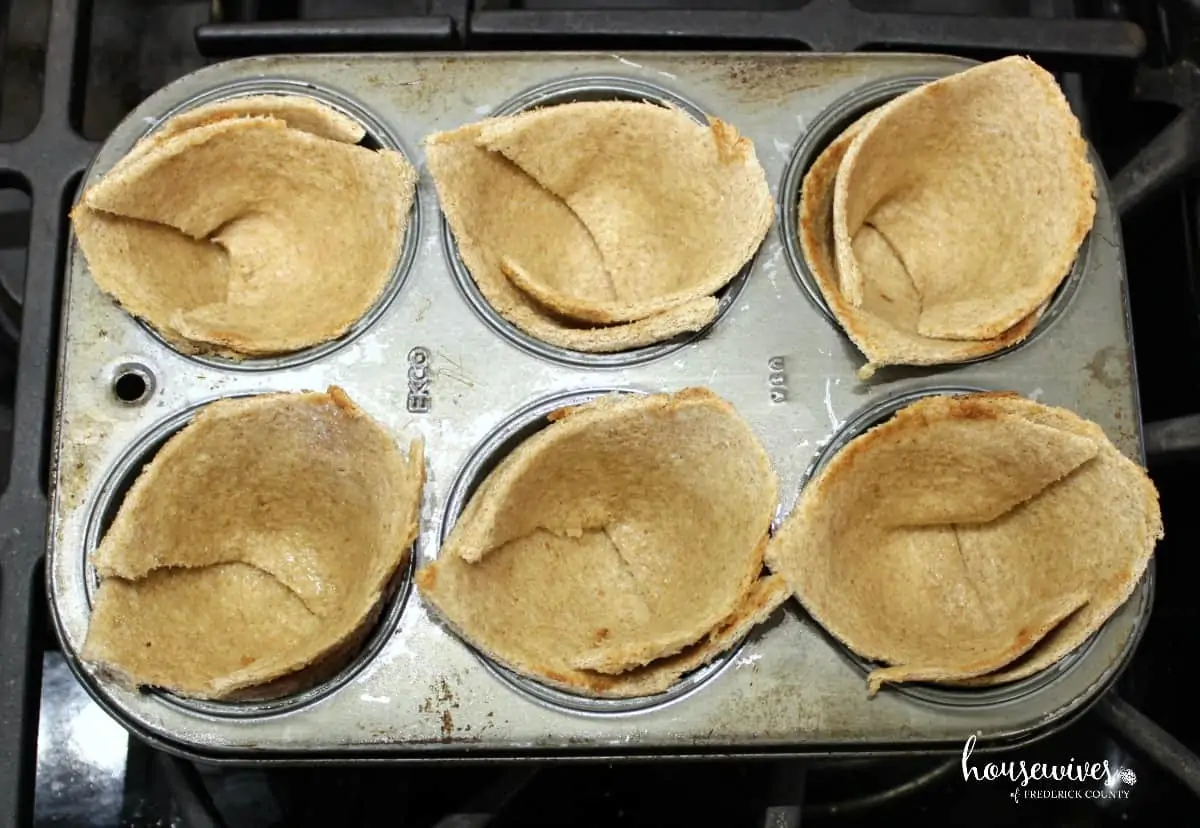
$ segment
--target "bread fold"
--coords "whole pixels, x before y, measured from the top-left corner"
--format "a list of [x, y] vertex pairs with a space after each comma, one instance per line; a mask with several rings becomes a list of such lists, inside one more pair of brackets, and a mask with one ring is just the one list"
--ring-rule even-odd
[[144, 140], [87, 191], [72, 212], [73, 227], [95, 283], [104, 291], [182, 350], [241, 358], [281, 355], [339, 338], [367, 313], [381, 295], [399, 260], [415, 192], [416, 173], [401, 153], [389, 150], [373, 151], [356, 145], [364, 130], [346, 116], [308, 99], [284, 96], [260, 96], [215, 103], [178, 115]]
[[416, 441], [402, 454], [386, 431], [353, 404], [338, 387], [325, 393], [271, 394], [213, 402], [159, 450], [136, 480], [90, 561], [101, 579], [82, 656], [133, 684], [160, 687], [184, 696], [212, 699], [271, 697], [296, 690], [346, 663], [369, 630], [405, 563], [416, 534], [425, 473], [421, 441]]
[[765, 558], [771, 571], [784, 577], [810, 615], [850, 650], [878, 665], [867, 679], [872, 696], [884, 683], [920, 682], [975, 685], [1008, 683], [1051, 666], [1084, 642], [1129, 598], [1163, 532], [1156, 491], [1144, 470], [1123, 456], [1097, 426], [1066, 410], [1041, 405], [1010, 393], [923, 398], [844, 446], [804, 489], [797, 505], [770, 544]]
[[487, 656], [524, 676], [567, 691], [603, 697], [641, 696], [665, 691], [685, 673], [711, 660], [733, 645], [788, 597], [784, 580], [762, 575], [763, 552], [778, 494], [776, 477], [754, 432], [724, 400], [701, 388], [671, 394], [610, 396], [560, 413], [551, 424], [520, 445], [492, 471], [469, 501], [435, 562], [424, 567], [416, 578], [425, 601], [446, 624]]
[[983, 64], [920, 87], [861, 117], [832, 142], [809, 168], [802, 185], [798, 233], [804, 258], [833, 314], [867, 358], [863, 379], [884, 365], [931, 365], [959, 362], [994, 353], [1026, 339], [1065, 279], [1094, 220], [1096, 182], [1080, 126], [1053, 77], [1027, 59], [1015, 57]]
[[702, 126], [681, 111], [647, 103], [608, 101], [558, 105], [469, 125], [428, 137], [425, 146], [439, 199], [464, 264], [487, 301], [503, 317], [534, 338], [572, 350], [601, 353], [629, 350], [702, 329], [716, 317], [718, 292], [750, 261], [771, 226], [773, 207], [765, 176], [750, 142], [720, 120]]

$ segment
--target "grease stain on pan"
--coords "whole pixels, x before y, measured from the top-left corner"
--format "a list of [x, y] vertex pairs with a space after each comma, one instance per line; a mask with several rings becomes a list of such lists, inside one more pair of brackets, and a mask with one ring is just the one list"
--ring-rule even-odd
[[853, 60], [783, 60], [768, 57], [761, 59], [714, 60], [711, 67], [725, 73], [730, 91], [735, 93], [740, 101], [752, 104], [777, 103], [802, 92], [826, 87], [833, 83], [860, 76], [859, 69]]

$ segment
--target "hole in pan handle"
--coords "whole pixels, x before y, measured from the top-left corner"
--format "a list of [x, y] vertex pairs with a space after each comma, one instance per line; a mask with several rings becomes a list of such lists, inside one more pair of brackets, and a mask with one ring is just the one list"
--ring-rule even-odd
[[139, 363], [131, 363], [121, 364], [113, 373], [112, 384], [112, 393], [120, 403], [130, 406], [139, 406], [143, 404], [153, 395], [156, 388], [155, 376], [149, 368]]

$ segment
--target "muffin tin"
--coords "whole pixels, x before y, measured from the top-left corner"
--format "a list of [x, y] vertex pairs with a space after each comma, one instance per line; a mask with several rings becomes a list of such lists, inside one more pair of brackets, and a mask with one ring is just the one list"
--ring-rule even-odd
[[[627, 53], [267, 57], [224, 63], [187, 76], [150, 97], [117, 128], [99, 152], [82, 186], [90, 185], [167, 115], [220, 98], [274, 92], [311, 95], [364, 122], [371, 143], [402, 150], [422, 173], [403, 254], [388, 291], [346, 338], [298, 354], [240, 363], [179, 353], [99, 292], [73, 239], [65, 279], [47, 574], [52, 614], [67, 657], [94, 698], [133, 732], [167, 750], [213, 761], [358, 761], [539, 755], [626, 756], [958, 751], [972, 734], [980, 748], [1032, 740], [1071, 721], [1112, 682], [1135, 648], [1151, 608], [1153, 565], [1131, 598], [1085, 646], [1046, 672], [1011, 686], [981, 690], [903, 686], [866, 698], [866, 666], [833, 641], [791, 601], [731, 652], [660, 696], [633, 700], [588, 700], [538, 685], [490, 663], [428, 616], [406, 570], [359, 656], [337, 675], [303, 694], [266, 703], [199, 703], [121, 687], [77, 660], [87, 629], [94, 576], [86, 563], [125, 488], [161, 443], [208, 401], [235, 395], [341, 387], [400, 441], [425, 438], [428, 478], [413, 566], [432, 560], [473, 489], [508, 449], [546, 423], [545, 413], [610, 391], [657, 392], [704, 385], [732, 402], [759, 434], [781, 479], [783, 518], [808, 477], [846, 441], [920, 395], [1009, 389], [1094, 419], [1129, 457], [1141, 460], [1141, 438], [1119, 227], [1102, 172], [1094, 230], [1033, 337], [1001, 354], [937, 369], [883, 368], [867, 383], [855, 378], [863, 359], [827, 312], [798, 252], [795, 203], [806, 166], [855, 114], [917, 84], [970, 66], [958, 58], [912, 55]], [[777, 221], [752, 262], [719, 296], [721, 311], [707, 330], [625, 354], [581, 354], [531, 340], [492, 311], [459, 261], [419, 147], [424, 136], [482, 118], [551, 103], [610, 98], [647, 99], [725, 118], [753, 141], [777, 202]]]

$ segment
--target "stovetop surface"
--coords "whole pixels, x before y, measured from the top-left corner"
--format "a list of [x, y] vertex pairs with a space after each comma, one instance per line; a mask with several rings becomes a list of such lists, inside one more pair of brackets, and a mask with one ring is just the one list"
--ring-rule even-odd
[[[1200, 825], [1200, 802], [1180, 783], [1092, 714], [1044, 741], [993, 760], [1055, 763], [1104, 761], [1134, 771], [1136, 782], [1119, 784], [1104, 798], [1069, 784], [1022, 795], [1011, 782], [964, 780], [960, 756], [812, 766], [802, 775], [796, 762], [716, 761], [686, 763], [261, 769], [197, 768], [140, 745], [90, 701], [56, 650], [37, 590], [32, 588], [33, 672], [41, 674], [39, 720], [24, 744], [37, 747], [34, 806], [21, 820], [8, 788], [0, 798], [0, 821], [39, 826], [256, 826], [809, 825], [866, 825], [909, 817], [927, 825], [1027, 826]], [[807, 5], [836, 10], [835, 0], [664, 0], [656, 5], [693, 36], [683, 42], [646, 36], [663, 17], [637, 17], [657, 4], [622, 0], [462, 0], [40, 0], [0, 0], [0, 142], [18, 141], [36, 127], [57, 81], [47, 63], [51, 32], [75, 30], [55, 16], [78, 13], [80, 68], [59, 91], [70, 96], [69, 123], [81, 142], [46, 145], [45, 152], [86, 152], [147, 94], [213, 59], [200, 53], [227, 55], [314, 48], [328, 34], [342, 47], [407, 48], [632, 47], [794, 48], [797, 42], [865, 47], [835, 25], [804, 36], [773, 32], [742, 17], [708, 18], [705, 13], [757, 9], [802, 13]], [[1197, 188], [1182, 176], [1124, 221], [1124, 233], [1143, 417], [1147, 422], [1200, 413], [1200, 312], [1196, 276]], [[1010, 19], [1083, 17], [1133, 20], [1147, 33], [1144, 55], [1082, 62], [1059, 56], [1077, 75], [1066, 79], [1111, 178], [1189, 103], [1187, 88], [1174, 103], [1135, 100], [1139, 67], [1161, 67], [1196, 56], [1197, 4], [994, 0], [905, 2], [857, 0], [858, 11], [986, 14]], [[1200, 748], [1188, 659], [1200, 650], [1200, 604], [1192, 596], [1199, 577], [1200, 510], [1195, 508], [1193, 457], [1163, 456], [1150, 465], [1161, 495], [1168, 536], [1158, 549], [1156, 606], [1146, 635], [1117, 691], [1193, 751]], [[57, 270], [36, 248], [45, 231], [61, 245], [73, 179], [65, 180], [64, 202], [41, 214], [32, 206], [38, 185], [11, 167], [5, 143], [0, 143], [0, 484], [10, 500], [22, 474], [23, 395], [39, 389], [37, 371], [53, 364], [52, 352], [37, 360], [27, 350], [54, 337], [29, 335], [56, 315], [23, 291], [26, 268]], [[588, 9], [599, 35], [565, 42], [552, 36], [564, 9]], [[992, 57], [977, 41], [955, 47], [964, 28], [949, 24], [924, 30], [933, 50]], [[25, 550], [15, 526], [0, 526], [0, 558], [39, 554]], [[286, 24], [334, 17], [358, 22], [295, 35]], [[725, 41], [704, 27], [720, 24], [739, 38]], [[9, 608], [0, 612], [0, 626], [25, 617]], [[14, 693], [19, 677], [0, 675], [5, 693]], [[639, 36], [621, 38], [621, 26], [642, 27]], [[14, 645], [6, 627], [0, 630], [0, 647]], [[971, 756], [979, 767], [992, 757]]]

